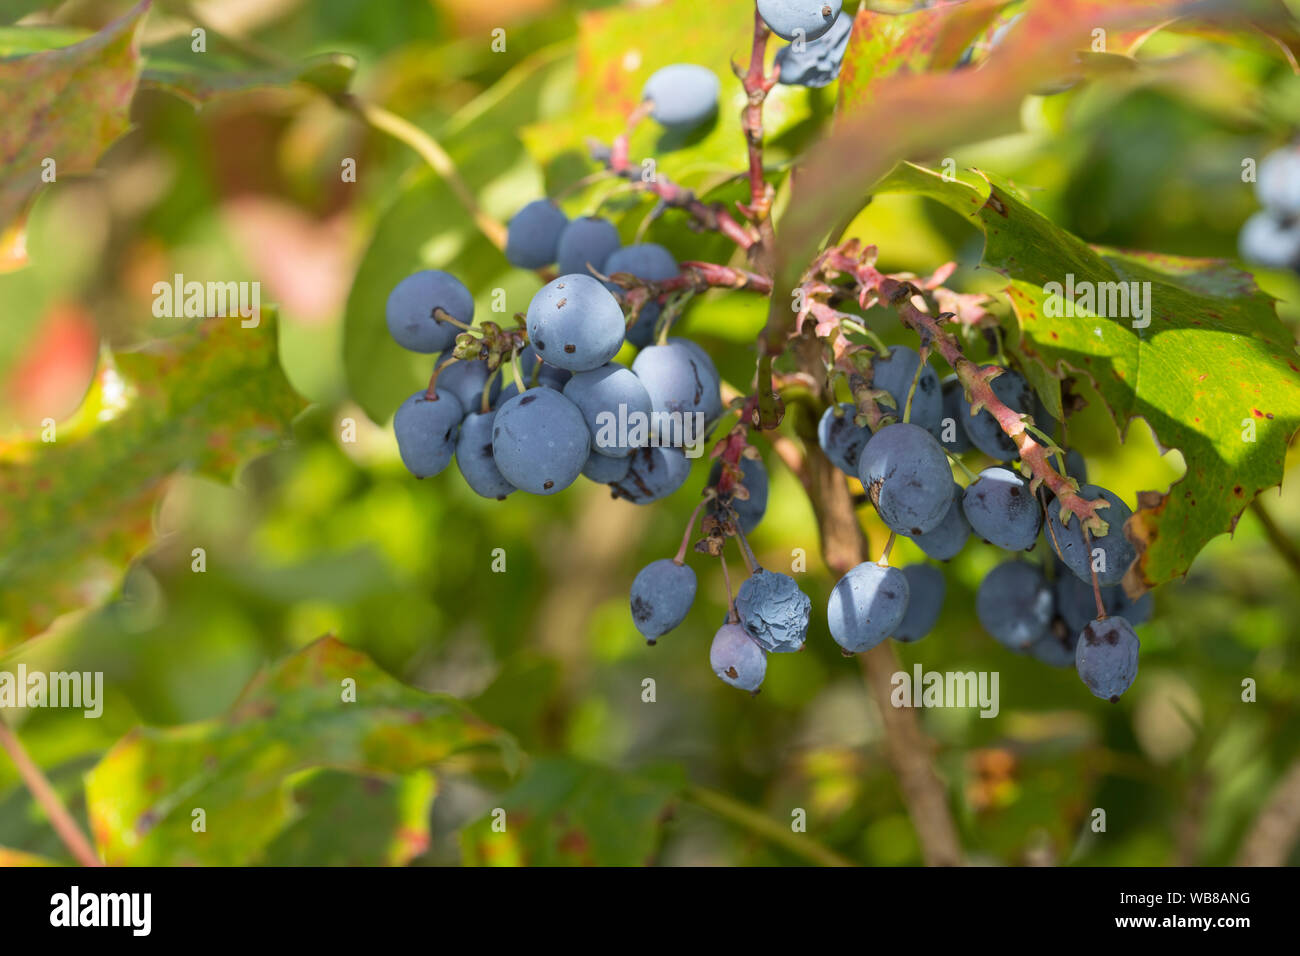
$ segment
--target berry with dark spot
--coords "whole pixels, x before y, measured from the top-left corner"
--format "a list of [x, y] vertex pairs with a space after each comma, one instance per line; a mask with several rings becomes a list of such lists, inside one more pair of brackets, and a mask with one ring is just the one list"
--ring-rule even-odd
[[1109, 617], [1103, 620], [1095, 620], [1086, 626], [1080, 634], [1076, 648], [1075, 665], [1081, 680], [1096, 697], [1116, 703], [1122, 694], [1131, 686], [1137, 675], [1140, 643], [1130, 623], [1124, 617]]
[[710, 663], [716, 675], [727, 684], [752, 693], [757, 693], [765, 677], [766, 669], [766, 654], [761, 646], [755, 642], [740, 624], [728, 623], [723, 625], [715, 635], [710, 648]]
[[435, 392], [436, 397], [430, 400], [422, 390], [409, 397], [397, 411], [394, 417], [393, 425], [400, 455], [404, 464], [418, 478], [434, 477], [446, 468], [456, 450], [457, 438], [464, 412], [459, 400], [451, 393]]
[[963, 512], [974, 533], [986, 541], [1009, 551], [1027, 550], [1034, 545], [1042, 526], [1043, 516], [1041, 504], [1030, 491], [1027, 483], [1016, 473], [1002, 467], [991, 467], [981, 472], [977, 480], [967, 487], [963, 496]]
[[638, 573], [631, 587], [630, 604], [634, 624], [650, 644], [682, 623], [692, 605], [697, 591], [697, 578], [692, 568], [669, 559], [662, 559], [651, 563]]

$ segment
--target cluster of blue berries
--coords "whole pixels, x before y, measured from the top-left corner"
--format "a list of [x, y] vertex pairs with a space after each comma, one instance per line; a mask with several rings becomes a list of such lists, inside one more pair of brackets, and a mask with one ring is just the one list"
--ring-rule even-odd
[[1264, 208], [1246, 221], [1239, 236], [1240, 254], [1245, 261], [1274, 268], [1300, 270], [1300, 143], [1271, 152], [1258, 166], [1255, 188], [1256, 195]]

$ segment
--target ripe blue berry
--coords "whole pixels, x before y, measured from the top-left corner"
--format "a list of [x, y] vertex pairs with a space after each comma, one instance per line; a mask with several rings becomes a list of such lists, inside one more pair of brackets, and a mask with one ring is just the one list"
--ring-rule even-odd
[[841, 13], [842, 0], [757, 0], [758, 13], [772, 31], [784, 39], [790, 41], [798, 40], [809, 41], [814, 40], [826, 33]]
[[819, 444], [829, 460], [843, 472], [853, 477], [858, 477], [858, 465], [862, 451], [873, 434], [868, 427], [857, 425], [855, 421], [857, 410], [854, 404], [846, 402], [836, 406], [828, 407], [819, 421], [818, 430]]
[[942, 610], [947, 584], [941, 571], [928, 564], [914, 564], [903, 568], [902, 573], [908, 583], [908, 600], [905, 614], [891, 635], [897, 641], [907, 643], [919, 641], [929, 633], [937, 623]]
[[412, 274], [399, 282], [389, 295], [386, 306], [386, 322], [391, 335], [398, 344], [411, 351], [426, 354], [440, 352], [450, 347], [460, 331], [455, 325], [434, 318], [435, 310], [440, 309], [461, 323], [470, 324], [474, 313], [474, 302], [469, 290], [457, 279], [448, 273], [436, 270], [427, 270]]
[[504, 402], [496, 413], [493, 431], [494, 459], [504, 478], [520, 489], [535, 495], [551, 495], [562, 491], [575, 481], [587, 461], [590, 449], [590, 436], [581, 412], [558, 391], [542, 387], [531, 389]]
[[622, 244], [616, 228], [607, 220], [597, 217], [584, 217], [573, 220], [562, 232], [557, 247], [557, 271], [562, 275], [579, 274], [591, 278], [591, 269], [601, 270], [609, 258]]
[[981, 472], [977, 480], [966, 489], [963, 498], [963, 511], [974, 533], [990, 543], [1010, 551], [1028, 550], [1034, 546], [1042, 526], [1043, 515], [1041, 505], [1030, 492], [1028, 485], [1018, 474], [1002, 467], [991, 467]]
[[507, 230], [506, 258], [514, 266], [527, 269], [538, 269], [556, 263], [559, 239], [569, 223], [568, 217], [555, 203], [547, 199], [538, 199], [524, 206], [508, 223]]
[[503, 500], [516, 490], [515, 486], [505, 479], [496, 464], [493, 447], [493, 425], [496, 412], [470, 413], [462, 423], [456, 449], [457, 465], [465, 481], [475, 493], [485, 498]]
[[684, 485], [690, 474], [690, 461], [680, 449], [660, 447], [639, 448], [629, 457], [630, 465], [627, 475], [619, 481], [610, 484], [615, 496], [643, 505], [663, 499], [674, 493]]
[[527, 311], [527, 329], [531, 346], [544, 361], [559, 368], [574, 372], [598, 368], [611, 360], [623, 345], [625, 323], [621, 308], [610, 292], [597, 280], [589, 276], [571, 274], [562, 276], [548, 284], [534, 296]]
[[1136, 556], [1136, 551], [1124, 534], [1124, 524], [1133, 513], [1115, 493], [1096, 485], [1086, 484], [1080, 487], [1079, 495], [1086, 500], [1105, 499], [1111, 506], [1101, 509], [1097, 512], [1108, 525], [1108, 534], [1100, 537], [1090, 534], [1086, 544], [1079, 517], [1070, 514], [1068, 527], [1062, 523], [1057, 505], [1048, 509], [1049, 530], [1047, 537], [1050, 546], [1058, 555], [1071, 572], [1091, 585], [1091, 567], [1096, 564], [1099, 586], [1118, 585]]
[[612, 362], [593, 370], [576, 373], [564, 387], [563, 392], [581, 411], [593, 438], [593, 449], [603, 455], [615, 458], [628, 457], [637, 446], [632, 431], [637, 421], [643, 422], [644, 434], [648, 439], [648, 423], [653, 409], [650, 397], [641, 381], [631, 370], [620, 364]]
[[897, 568], [881, 566], [874, 562], [865, 562], [849, 570], [834, 587], [828, 605], [828, 626], [833, 639], [846, 651], [853, 654], [867, 652], [890, 636], [904, 619], [909, 603], [909, 585], [907, 577]]
[[1008, 649], [1021, 653], [1046, 635], [1055, 612], [1052, 591], [1038, 566], [1012, 559], [992, 569], [980, 584], [976, 597], [976, 615], [985, 630]]
[[1117, 702], [1122, 694], [1131, 686], [1137, 675], [1140, 643], [1131, 625], [1122, 617], [1109, 617], [1104, 620], [1095, 620], [1085, 627], [1079, 637], [1076, 649], [1075, 665], [1080, 677], [1092, 693], [1100, 699]]
[[662, 559], [651, 563], [638, 573], [632, 584], [630, 602], [633, 621], [639, 632], [652, 644], [660, 637], [679, 626], [691, 608], [697, 590], [697, 578], [692, 568], [669, 559]]
[[[605, 263], [603, 271], [605, 275], [612, 276], [618, 273], [626, 273], [647, 281], [662, 281], [676, 277], [680, 271], [676, 260], [665, 247], [652, 243], [643, 243], [624, 247], [614, 252]], [[657, 322], [662, 310], [659, 302], [647, 301], [642, 307], [635, 322], [626, 333], [627, 340], [639, 348], [644, 348], [651, 343]], [[611, 291], [623, 291], [621, 287], [611, 283]]]
[[899, 534], [916, 536], [932, 530], [940, 524], [951, 506], [952, 473], [945, 453], [930, 433], [914, 424], [899, 423], [884, 427], [874, 435], [863, 450], [859, 463], [859, 477], [886, 525]]
[[644, 88], [642, 98], [652, 103], [652, 117], [667, 129], [691, 129], [709, 120], [717, 112], [720, 84], [717, 75], [707, 68], [694, 64], [678, 63], [663, 68], [651, 75]]
[[[920, 354], [905, 346], [893, 346], [888, 356], [879, 356], [872, 361], [873, 376], [872, 383], [874, 388], [888, 392], [896, 403], [898, 420], [903, 420], [908, 395], [920, 364]], [[910, 423], [932, 432], [938, 431], [943, 415], [942, 387], [937, 375], [927, 363], [922, 370], [912, 400]]]
[[395, 414], [393, 425], [402, 461], [416, 478], [434, 477], [447, 467], [456, 449], [457, 435], [464, 413], [459, 401], [453, 394], [438, 392], [435, 399], [428, 399], [422, 389], [408, 398]]
[[971, 533], [971, 527], [966, 518], [962, 504], [964, 489], [954, 481], [953, 486], [953, 503], [939, 524], [930, 531], [919, 535], [912, 536], [912, 540], [930, 557], [937, 560], [948, 561], [960, 553]]
[[766, 667], [766, 653], [749, 635], [741, 625], [727, 622], [715, 635], [710, 648], [710, 663], [716, 675], [727, 684], [752, 693], [757, 693], [765, 677]]
[[613, 458], [604, 455], [593, 449], [581, 473], [590, 480], [599, 484], [611, 485], [624, 480], [628, 475], [631, 462], [628, 457]]
[[[977, 415], [970, 415], [971, 405], [962, 393], [960, 419], [971, 443], [981, 451], [998, 461], [1010, 461], [1016, 459], [1019, 453], [1014, 443], [1002, 430], [997, 420], [983, 407]], [[1006, 369], [990, 382], [991, 389], [1000, 401], [1013, 410], [1025, 414], [1032, 414], [1035, 408], [1036, 397], [1026, 380], [1015, 371]]]

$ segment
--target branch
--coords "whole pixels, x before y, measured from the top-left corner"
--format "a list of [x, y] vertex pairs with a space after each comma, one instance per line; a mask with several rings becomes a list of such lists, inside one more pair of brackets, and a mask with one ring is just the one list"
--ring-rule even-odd
[[713, 812], [787, 850], [819, 865], [838, 867], [852, 867], [859, 864], [837, 853], [805, 834], [794, 833], [788, 826], [774, 820], [762, 813], [721, 793], [691, 784], [684, 794], [685, 799]]
[[[935, 866], [961, 865], [963, 854], [945, 788], [931, 762], [932, 743], [924, 735], [912, 708], [896, 708], [891, 704], [892, 676], [900, 668], [893, 649], [887, 642], [862, 655], [861, 666], [881, 714], [890, 761], [898, 780], [927, 864]], [[816, 420], [803, 413], [797, 419], [806, 450], [804, 458], [805, 484], [818, 521], [824, 563], [838, 576], [868, 559], [868, 541], [860, 525], [846, 481], [821, 450], [816, 437]], [[815, 338], [802, 341], [801, 365], [813, 374], [819, 363], [820, 344]]]
[[1300, 551], [1295, 544], [1278, 525], [1272, 516], [1266, 509], [1261, 499], [1257, 497], [1252, 503], [1250, 507], [1261, 524], [1270, 543], [1279, 554], [1296, 574], [1300, 576]]
[[1284, 866], [1300, 834], [1300, 761], [1293, 763], [1275, 789], [1243, 843], [1236, 862], [1238, 866]]
[[857, 244], [849, 244], [826, 253], [820, 260], [821, 267], [851, 275], [860, 287], [859, 303], [864, 309], [878, 303], [896, 309], [903, 324], [918, 334], [923, 343], [935, 347], [953, 369], [971, 398], [973, 412], [983, 407], [995, 418], [1002, 430], [1016, 445], [1022, 463], [1030, 468], [1033, 478], [1031, 486], [1035, 491], [1039, 483], [1044, 484], [1055, 494], [1061, 507], [1076, 515], [1084, 528], [1099, 536], [1107, 533], [1108, 525], [1098, 512], [1107, 505], [1104, 500], [1090, 501], [1080, 496], [1074, 483], [1056, 470], [1049, 461], [1050, 451], [1031, 436], [1020, 413], [1006, 406], [989, 385], [996, 369], [979, 367], [965, 357], [956, 337], [944, 330], [936, 319], [917, 308], [910, 300], [921, 291], [908, 281], [879, 273], [864, 255], [852, 255]]
[[84, 866], [103, 867], [103, 863], [95, 853], [89, 841], [66, 808], [48, 780], [28, 754], [14, 731], [0, 718], [0, 747], [9, 755], [25, 785], [35, 800], [42, 808], [56, 833], [75, 858]]
[[632, 162], [628, 154], [628, 137], [626, 133], [619, 136], [610, 147], [595, 140], [587, 141], [592, 160], [602, 163], [609, 171], [631, 183], [634, 188], [647, 191], [658, 197], [663, 204], [686, 211], [701, 229], [721, 232], [747, 251], [758, 242], [758, 236], [752, 228], [747, 228], [736, 221], [720, 203], [708, 204], [700, 200], [693, 191], [680, 186], [657, 172], [648, 180], [643, 177], [640, 165]]
[[770, 214], [775, 192], [765, 178], [763, 164], [763, 108], [766, 97], [778, 80], [778, 73], [767, 76], [765, 66], [767, 47], [770, 31], [756, 7], [754, 13], [754, 29], [749, 68], [745, 73], [733, 60], [732, 69], [741, 80], [747, 97], [747, 102], [741, 116], [742, 128], [747, 142], [751, 203], [740, 206], [742, 213], [755, 223], [759, 231], [760, 241], [750, 252], [755, 258], [762, 259], [764, 272], [772, 273], [772, 264], [766, 260], [773, 251], [775, 237]]

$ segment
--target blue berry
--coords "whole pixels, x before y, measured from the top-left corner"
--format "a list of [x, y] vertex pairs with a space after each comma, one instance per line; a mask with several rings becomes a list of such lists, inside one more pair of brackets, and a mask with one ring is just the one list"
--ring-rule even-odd
[[928, 564], [915, 564], [902, 568], [902, 574], [907, 579], [908, 595], [906, 612], [892, 633], [892, 637], [899, 642], [909, 643], [918, 641], [931, 632], [937, 623], [942, 610], [946, 589], [946, 583], [942, 572]]
[[[665, 345], [647, 347], [636, 356], [632, 368], [649, 393], [655, 413], [685, 415], [704, 414], [706, 422], [720, 414], [719, 380], [715, 369], [701, 350], [697, 351], [680, 341], [671, 341]], [[688, 427], [695, 427], [692, 419]], [[683, 426], [689, 424], [683, 419]], [[692, 435], [696, 439], [704, 437]]]
[[909, 604], [909, 585], [907, 577], [898, 568], [881, 566], [874, 562], [865, 562], [849, 570], [833, 588], [828, 605], [828, 626], [833, 639], [847, 652], [856, 654], [866, 652], [882, 642], [894, 632], [903, 620]]
[[[437, 362], [437, 366], [443, 369], [437, 380], [437, 391], [453, 393], [466, 411], [480, 410], [483, 392], [489, 376], [487, 362], [483, 360], [455, 360], [449, 351], [442, 353]], [[502, 389], [499, 375], [488, 390], [489, 408], [496, 403]]]
[[1061, 668], [1073, 668], [1075, 664], [1076, 650], [1078, 639], [1078, 631], [1068, 629], [1063, 620], [1059, 618], [1054, 621], [1046, 634], [1028, 647], [1028, 654], [1035, 659], [1050, 666]]
[[556, 263], [559, 238], [569, 224], [568, 217], [555, 203], [547, 199], [538, 199], [524, 206], [509, 222], [507, 228], [506, 258], [514, 266], [527, 269], [538, 269]]
[[[920, 363], [920, 354], [905, 346], [893, 346], [888, 356], [879, 356], [872, 361], [873, 376], [872, 383], [874, 388], [888, 392], [896, 402], [898, 420], [903, 420], [907, 398]], [[932, 432], [939, 430], [943, 412], [942, 387], [937, 375], [927, 362], [922, 370], [912, 400], [910, 423]]]
[[628, 457], [613, 458], [604, 455], [593, 449], [581, 473], [590, 480], [599, 484], [611, 485], [623, 481], [628, 475], [631, 463]]
[[462, 423], [456, 449], [457, 465], [465, 481], [475, 493], [485, 498], [503, 500], [516, 490], [515, 486], [506, 480], [496, 465], [493, 442], [493, 426], [496, 412], [470, 413]]
[[1005, 468], [991, 467], [981, 472], [977, 480], [966, 489], [963, 498], [963, 511], [974, 533], [990, 543], [1009, 551], [1028, 550], [1034, 546], [1042, 526], [1042, 507], [1030, 491], [1027, 483], [1017, 474]]
[[690, 461], [680, 449], [660, 447], [638, 448], [630, 457], [630, 467], [625, 478], [610, 484], [615, 496], [643, 505], [663, 499], [674, 493], [684, 485], [690, 474]]
[[790, 576], [758, 568], [741, 586], [737, 594], [735, 605], [741, 623], [748, 634], [764, 649], [770, 652], [797, 652], [804, 644], [810, 616], [811, 600]]
[[607, 220], [597, 217], [583, 217], [572, 221], [561, 234], [557, 248], [558, 272], [562, 275], [578, 274], [591, 278], [591, 269], [601, 270], [609, 258], [622, 244], [616, 228]]
[[964, 388], [957, 376], [953, 375], [942, 381], [943, 408], [939, 431], [933, 432], [949, 453], [958, 454], [966, 452], [972, 447], [964, 423], [964, 418], [969, 412], [969, 407], [964, 398]]
[[[1055, 591], [1057, 611], [1071, 634], [1077, 635], [1097, 614], [1096, 600], [1091, 584], [1081, 580], [1062, 566], [1062, 571], [1055, 580]], [[1150, 620], [1153, 598], [1149, 592], [1135, 602], [1128, 597], [1122, 586], [1100, 587], [1103, 606], [1107, 615], [1123, 617], [1136, 627]]]
[[727, 684], [752, 693], [757, 693], [765, 677], [766, 669], [766, 653], [749, 635], [741, 625], [727, 622], [715, 635], [710, 648], [710, 663], [716, 675]]
[[930, 557], [937, 560], [948, 561], [960, 553], [971, 533], [971, 527], [966, 518], [962, 504], [964, 489], [954, 481], [952, 505], [939, 524], [930, 531], [912, 537], [913, 542], [917, 545]]
[[1260, 203], [1282, 218], [1300, 216], [1300, 147], [1289, 147], [1274, 151], [1264, 158], [1259, 165], [1255, 190]]
[[819, 444], [829, 460], [844, 473], [853, 477], [858, 477], [858, 465], [862, 450], [873, 435], [869, 427], [856, 425], [855, 418], [858, 408], [852, 403], [846, 402], [836, 406], [828, 407], [819, 421], [818, 430]]
[[1131, 686], [1137, 675], [1140, 643], [1131, 625], [1122, 617], [1109, 617], [1104, 620], [1096, 620], [1085, 626], [1078, 639], [1075, 662], [1079, 676], [1094, 695], [1100, 699], [1117, 702], [1122, 694]]
[[802, 49], [797, 45], [782, 47], [776, 54], [775, 63], [779, 73], [779, 83], [815, 88], [827, 86], [837, 78], [850, 40], [853, 26], [853, 17], [839, 16], [825, 34], [815, 40], [802, 44]]
[[758, 0], [757, 5], [759, 14], [771, 30], [785, 40], [792, 41], [799, 39], [807, 41], [815, 40], [829, 30], [841, 12], [843, 0]]
[[569, 274], [550, 282], [533, 297], [527, 312], [527, 329], [531, 346], [546, 363], [573, 372], [585, 371], [598, 368], [611, 360], [623, 345], [625, 322], [621, 308], [610, 292], [597, 280], [589, 276]]
[[437, 392], [435, 399], [428, 399], [423, 389], [408, 398], [395, 414], [393, 425], [401, 459], [410, 472], [418, 478], [433, 477], [446, 468], [455, 452], [459, 427], [464, 416], [464, 411], [458, 399], [450, 393]]
[[461, 330], [454, 325], [434, 318], [435, 309], [440, 309], [460, 322], [470, 325], [474, 312], [474, 302], [469, 290], [457, 279], [448, 273], [436, 270], [427, 270], [412, 274], [399, 282], [389, 295], [386, 306], [386, 322], [391, 335], [398, 344], [411, 351], [426, 354], [440, 352], [450, 347]]
[[[653, 407], [648, 393], [638, 377], [629, 369], [619, 363], [609, 363], [596, 369], [574, 374], [562, 391], [581, 411], [593, 438], [593, 448], [601, 454], [613, 458], [628, 457], [637, 445], [633, 431], [638, 421], [642, 422], [643, 433], [648, 440], [648, 426]], [[624, 426], [628, 429], [626, 434], [620, 434]]]
[[940, 524], [951, 506], [952, 473], [945, 453], [930, 433], [915, 424], [898, 423], [884, 427], [876, 432], [863, 450], [859, 463], [859, 477], [886, 525], [899, 534], [915, 536], [932, 530]]
[[1019, 652], [1024, 651], [1047, 634], [1055, 612], [1052, 590], [1039, 568], [1023, 561], [1012, 560], [1001, 564], [992, 569], [980, 584], [976, 597], [976, 615], [985, 630], [1007, 648]]
[[[1002, 430], [996, 419], [983, 407], [977, 415], [970, 415], [971, 405], [963, 393], [961, 397], [961, 420], [971, 444], [992, 458], [999, 461], [1010, 461], [1016, 459], [1019, 453], [1015, 444]], [[1016, 412], [1032, 414], [1035, 408], [1036, 397], [1026, 380], [1013, 370], [1006, 369], [989, 383], [993, 392], [1001, 402]]]
[[590, 449], [590, 436], [581, 412], [558, 391], [542, 387], [531, 389], [504, 402], [496, 413], [493, 432], [494, 459], [504, 478], [520, 489], [535, 495], [553, 495], [574, 483], [587, 461]]
[[573, 373], [565, 369], [560, 368], [541, 360], [533, 347], [529, 345], [520, 351], [519, 357], [521, 370], [524, 377], [525, 387], [531, 386], [533, 379], [534, 372], [540, 361], [540, 369], [537, 373], [537, 385], [561, 391], [570, 379]]
[[652, 116], [661, 125], [669, 129], [690, 129], [705, 123], [717, 112], [720, 87], [720, 80], [710, 69], [694, 64], [679, 63], [662, 68], [651, 76], [644, 87], [642, 98], [652, 103]]
[[1079, 518], [1071, 514], [1068, 527], [1061, 522], [1057, 505], [1048, 509], [1049, 530], [1047, 537], [1049, 544], [1072, 573], [1091, 585], [1092, 552], [1100, 550], [1097, 575], [1100, 586], [1118, 585], [1136, 556], [1136, 551], [1124, 534], [1124, 524], [1133, 513], [1115, 493], [1095, 485], [1085, 484], [1080, 487], [1079, 494], [1085, 500], [1105, 499], [1111, 506], [1097, 511], [1101, 518], [1108, 523], [1108, 533], [1101, 537], [1089, 534], [1089, 544], [1085, 542]]
[[[677, 277], [680, 271], [676, 260], [665, 247], [651, 242], [623, 247], [614, 252], [605, 263], [603, 271], [605, 275], [612, 276], [618, 273], [626, 273], [647, 281], [662, 281]], [[626, 332], [627, 340], [639, 348], [644, 348], [652, 342], [656, 324], [661, 313], [661, 305], [654, 301], [648, 301], [642, 306], [636, 322]], [[622, 288], [611, 282], [611, 291], [623, 292]]]
[[661, 636], [676, 628], [685, 618], [693, 603], [697, 587], [696, 575], [692, 568], [669, 559], [660, 559], [643, 568], [637, 575], [632, 584], [630, 602], [633, 621], [639, 632], [652, 644]]

